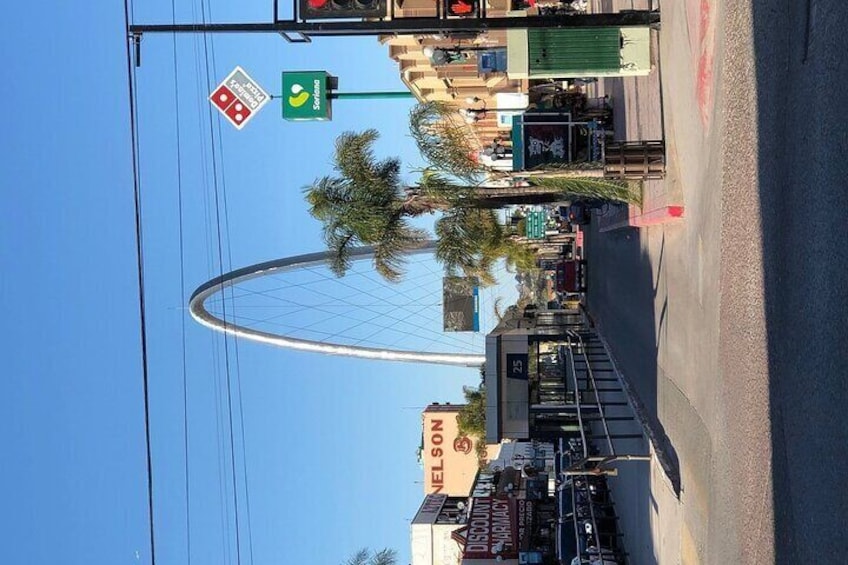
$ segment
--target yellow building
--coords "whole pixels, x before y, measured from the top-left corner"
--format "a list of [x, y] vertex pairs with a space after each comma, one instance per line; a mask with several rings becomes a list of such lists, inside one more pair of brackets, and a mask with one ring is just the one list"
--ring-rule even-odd
[[[491, 30], [480, 35], [467, 34], [444, 37], [436, 35], [419, 35], [381, 36], [380, 41], [388, 47], [389, 57], [398, 63], [401, 79], [419, 101], [441, 101], [462, 109], [482, 110], [487, 109], [493, 110], [499, 107], [498, 94], [521, 94], [527, 92], [528, 80], [510, 80], [504, 72], [478, 72], [478, 55], [487, 49], [506, 48], [506, 30]], [[509, 127], [498, 126], [496, 110], [478, 114], [479, 120], [468, 127], [481, 147], [490, 144], [495, 137], [509, 137]], [[404, 0], [401, 7], [395, 8], [395, 17], [436, 17], [436, 3], [431, 0]], [[436, 66], [425, 53], [427, 47], [436, 49], [459, 50], [468, 56], [466, 61]], [[488, 0], [487, 5], [487, 17], [506, 16], [510, 0]], [[467, 99], [477, 99], [470, 104]]]

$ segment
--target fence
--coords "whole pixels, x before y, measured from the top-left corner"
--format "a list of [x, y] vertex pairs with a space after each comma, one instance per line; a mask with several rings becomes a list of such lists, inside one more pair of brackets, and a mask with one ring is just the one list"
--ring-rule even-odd
[[637, 142], [615, 142], [607, 144], [605, 153], [604, 174], [605, 178], [639, 180], [660, 179], [664, 178], [666, 169], [665, 146], [663, 141], [639, 141]]

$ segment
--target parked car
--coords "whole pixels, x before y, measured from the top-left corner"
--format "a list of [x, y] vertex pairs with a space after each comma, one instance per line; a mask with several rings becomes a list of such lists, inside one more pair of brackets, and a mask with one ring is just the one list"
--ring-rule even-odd
[[565, 260], [558, 263], [556, 269], [556, 291], [561, 293], [566, 292], [574, 293], [585, 292], [587, 289], [587, 283], [586, 260]]
[[566, 212], [566, 219], [573, 225], [585, 225], [591, 222], [591, 211], [592, 207], [585, 201], [580, 200], [572, 202]]
[[590, 223], [592, 216], [592, 211], [595, 210], [598, 215], [606, 215], [610, 205], [609, 201], [598, 199], [580, 199], [572, 202], [570, 206], [566, 207], [561, 207], [560, 213], [571, 225], [585, 225]]

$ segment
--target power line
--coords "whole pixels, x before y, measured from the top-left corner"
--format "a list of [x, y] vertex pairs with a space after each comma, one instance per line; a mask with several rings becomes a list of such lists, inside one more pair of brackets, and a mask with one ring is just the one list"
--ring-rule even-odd
[[[187, 565], [191, 565], [192, 556], [191, 537], [191, 505], [190, 490], [188, 394], [185, 314], [181, 314], [181, 361], [183, 393], [183, 424], [184, 472], [186, 545]], [[185, 263], [183, 219], [183, 199], [181, 145], [179, 83], [178, 68], [177, 45], [176, 33], [172, 37], [173, 54], [176, 150], [179, 241], [180, 285], [180, 299], [185, 300]], [[175, 0], [171, 0], [172, 21], [176, 22], [176, 15]]]
[[[231, 563], [229, 506], [226, 501], [224, 478], [225, 472], [223, 454], [226, 448], [224, 444], [220, 389], [221, 385], [220, 368], [221, 364], [219, 342], [214, 336], [211, 341], [213, 376], [215, 395], [214, 403], [216, 436], [219, 440], [216, 445], [219, 451], [218, 480], [220, 507], [220, 515], [222, 563]], [[206, 156], [211, 152], [207, 150], [207, 137], [204, 132], [204, 113], [209, 120], [208, 105], [199, 96], [196, 100], [197, 131], [200, 151], [203, 160], [200, 169], [201, 174], [200, 185], [205, 188], [201, 192], [203, 208], [204, 230], [206, 241], [205, 254], [207, 273], [210, 277], [215, 271], [212, 238], [212, 207], [207, 188], [210, 184], [210, 172]], [[204, 65], [201, 61], [206, 59], [201, 52], [201, 40], [205, 53], [207, 37], [205, 34], [197, 35], [193, 43], [195, 86], [201, 90], [207, 89], [209, 82], [208, 77], [204, 78]], [[198, 12], [198, 2], [191, 2], [192, 20], [196, 22], [199, 16], [205, 21], [205, 5], [199, 1], [201, 16]]]
[[145, 299], [143, 238], [141, 204], [141, 180], [139, 168], [140, 155], [137, 125], [136, 74], [130, 45], [129, 28], [131, 24], [131, 6], [129, 0], [124, 0], [124, 13], [125, 27], [127, 31], [126, 54], [129, 112], [129, 121], [132, 157], [133, 191], [138, 292], [140, 341], [142, 369], [147, 485], [149, 540], [151, 559], [151, 565], [156, 564], [154, 509], [154, 497], [150, 418], [149, 385], [149, 368], [147, 342], [146, 309]]
[[[236, 564], [241, 565], [241, 531], [239, 515], [240, 511], [235, 458], [235, 446], [232, 405], [232, 385], [228, 336], [224, 335], [224, 360], [226, 380], [226, 394], [229, 429], [230, 453], [230, 463], [232, 480], [235, 528], [236, 554]], [[222, 189], [219, 177], [213, 114], [211, 105], [208, 109], [209, 123], [209, 133], [211, 141], [212, 171], [214, 194], [215, 217], [218, 261], [220, 272], [223, 276], [224, 266], [223, 239], [221, 225], [221, 200], [219, 194]], [[210, 47], [211, 39], [207, 40], [206, 34], [204, 34], [204, 49], [207, 90], [212, 91], [210, 63]], [[222, 313], [226, 321], [226, 305], [222, 303]], [[206, 12], [203, 2], [201, 2], [204, 21]], [[214, 44], [211, 51], [214, 59]], [[220, 128], [218, 140], [220, 144]], [[211, 66], [214, 68], [214, 61]]]

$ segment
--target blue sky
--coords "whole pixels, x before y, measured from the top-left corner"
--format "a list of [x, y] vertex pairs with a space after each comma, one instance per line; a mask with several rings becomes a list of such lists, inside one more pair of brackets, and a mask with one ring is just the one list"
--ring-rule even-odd
[[[3, 198], [0, 235], [3, 376], [0, 380], [0, 494], [2, 501], [0, 563], [149, 564], [141, 375], [122, 4], [102, 1], [94, 4], [20, 2], [9, 6], [0, 25], [0, 50], [5, 56], [0, 164]], [[235, 429], [243, 563], [336, 563], [360, 546], [395, 547], [408, 560], [408, 522], [421, 500], [421, 474], [414, 457], [420, 436], [420, 408], [431, 401], [459, 401], [462, 385], [478, 382], [476, 370], [371, 363], [282, 351], [240, 341], [237, 369], [230, 341], [231, 377], [241, 382], [245, 443]], [[143, 40], [143, 64], [138, 74], [157, 546], [159, 563], [188, 563], [184, 471], [181, 325], [186, 323], [192, 563], [235, 563], [234, 514], [225, 406], [224, 340], [186, 318], [180, 280], [172, 38], [150, 35]], [[299, 188], [328, 170], [331, 141], [343, 130], [376, 127], [383, 133], [377, 151], [415, 161], [404, 124], [410, 101], [336, 106], [333, 123], [290, 124], [282, 121], [278, 102], [272, 102], [242, 131], [222, 126], [223, 165], [219, 172], [226, 181], [229, 225], [225, 232], [232, 267], [321, 249], [319, 226], [307, 216]], [[341, 77], [341, 90], [394, 90], [403, 88], [384, 48], [374, 39], [318, 39], [311, 45], [289, 45], [277, 36], [231, 36], [215, 37], [214, 83], [239, 64], [269, 91], [277, 94], [280, 70], [325, 69]], [[183, 178], [186, 293], [218, 271], [211, 215], [207, 90], [194, 36], [178, 39]], [[214, 21], [268, 21], [271, 2], [211, 2]], [[171, 3], [150, 0], [135, 4], [135, 22], [168, 22]], [[195, 20], [200, 4], [177, 3], [178, 21]], [[250, 499], [248, 538], [245, 481]]]

